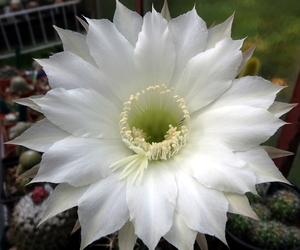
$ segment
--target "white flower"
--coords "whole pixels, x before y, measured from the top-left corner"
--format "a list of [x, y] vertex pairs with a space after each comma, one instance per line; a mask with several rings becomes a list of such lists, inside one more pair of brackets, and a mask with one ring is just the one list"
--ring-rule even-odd
[[256, 217], [245, 196], [246, 191], [256, 193], [255, 184], [272, 181], [287, 182], [274, 165], [267, 152], [276, 155], [283, 153], [275, 149], [259, 146], [285, 123], [278, 118], [294, 106], [273, 101], [276, 95], [282, 88], [260, 77], [247, 77], [235, 79], [251, 56], [254, 49], [241, 53], [242, 40], [232, 40], [230, 35], [233, 17], [209, 30], [194, 9], [170, 21], [166, 5], [163, 10], [163, 16], [154, 10], [142, 17], [118, 3], [113, 23], [107, 20], [97, 20], [87, 19], [86, 35], [56, 28], [63, 42], [64, 52], [56, 54], [49, 59], [36, 60], [42, 65], [48, 76], [52, 88], [46, 95], [22, 99], [18, 102], [42, 112], [45, 117], [12, 142], [44, 153], [39, 170], [32, 182], [47, 182], [58, 183], [44, 216], [44, 220], [74, 206], [78, 206], [79, 221], [82, 228], [82, 249], [99, 238], [119, 230], [119, 249], [132, 249], [138, 236], [152, 250], [153, 250], [162, 236], [179, 249], [192, 249], [196, 238], [204, 250], [206, 242], [203, 234], [214, 235], [226, 243], [225, 235], [226, 213], [231, 212]]

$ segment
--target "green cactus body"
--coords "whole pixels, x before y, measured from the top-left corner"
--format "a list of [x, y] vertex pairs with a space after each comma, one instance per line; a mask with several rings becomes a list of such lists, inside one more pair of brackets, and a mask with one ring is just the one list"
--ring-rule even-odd
[[269, 209], [265, 206], [263, 204], [257, 203], [258, 204], [253, 204], [252, 207], [254, 211], [257, 215], [261, 222], [262, 221], [266, 221], [270, 219], [271, 218], [271, 214]]
[[230, 232], [234, 233], [237, 237], [242, 238], [246, 240], [250, 240], [249, 235], [252, 229], [255, 225], [256, 224], [269, 219], [271, 214], [270, 213], [269, 209], [264, 206], [264, 205], [257, 203], [252, 205], [253, 210], [254, 210], [258, 217], [259, 217], [260, 221], [255, 220], [249, 217], [244, 216], [235, 214], [228, 214], [228, 219], [227, 228], [228, 228]]
[[287, 248], [290, 249], [294, 249], [300, 246], [300, 229], [295, 227], [289, 227], [287, 231], [286, 230], [287, 243], [288, 241]]
[[288, 189], [280, 189], [276, 191], [270, 196], [268, 192], [269, 188], [269, 185], [257, 185], [257, 190], [259, 197], [250, 193], [246, 194], [254, 211], [260, 219], [260, 221], [256, 221], [250, 218], [233, 214], [228, 214], [228, 220], [227, 227], [229, 231], [239, 238], [251, 245], [261, 249], [274, 250], [288, 250], [295, 249], [300, 247], [300, 230], [299, 226], [300, 210], [300, 197], [292, 191]]
[[[48, 196], [42, 201], [38, 203], [33, 201], [32, 198], [33, 193], [29, 193], [21, 198], [15, 207], [10, 220], [10, 228], [7, 234], [7, 238], [11, 244], [15, 245], [18, 250], [50, 250], [65, 249], [70, 239], [70, 233], [77, 219], [76, 212], [69, 210], [59, 214], [49, 219], [37, 228], [37, 226], [41, 219], [46, 208], [50, 196]], [[49, 183], [44, 186], [47, 192], [51, 193], [53, 190]]]
[[36, 165], [40, 163], [41, 159], [41, 154], [39, 152], [31, 150], [26, 150], [28, 151], [23, 152], [20, 157], [19, 159], [19, 163], [23, 168], [24, 171], [26, 171], [30, 169]]
[[248, 235], [248, 233], [251, 229], [255, 220], [252, 219], [252, 218], [241, 215], [235, 214], [228, 214], [228, 218], [227, 227], [229, 231], [235, 234], [238, 238], [242, 238], [246, 239]]
[[251, 239], [256, 246], [262, 248], [262, 249], [275, 250], [281, 250], [286, 249], [287, 241], [286, 237], [285, 236], [286, 226], [279, 222], [274, 222], [261, 222], [256, 224], [253, 228], [251, 232]]
[[295, 194], [287, 190], [279, 190], [271, 196], [268, 200], [267, 205], [269, 208], [274, 219], [284, 223], [291, 223], [295, 221], [299, 216], [300, 206], [300, 201], [299, 197]]
[[251, 205], [252, 204], [263, 203], [263, 199], [265, 196], [268, 189], [270, 185], [270, 183], [264, 183], [256, 185], [257, 195], [250, 192], [246, 193], [246, 195]]
[[287, 250], [296, 248], [300, 246], [300, 232], [299, 228], [287, 226], [279, 222], [275, 221], [271, 221], [269, 222], [263, 222], [256, 224], [251, 232], [251, 239], [256, 246], [263, 249], [274, 250]]
[[247, 194], [246, 192], [246, 195], [250, 203], [250, 204], [254, 204], [258, 203], [262, 201], [262, 198], [258, 195], [256, 195], [252, 193], [248, 192]]

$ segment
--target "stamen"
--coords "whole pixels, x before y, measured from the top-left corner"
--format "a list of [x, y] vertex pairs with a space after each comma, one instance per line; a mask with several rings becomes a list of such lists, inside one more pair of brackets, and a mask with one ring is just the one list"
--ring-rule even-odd
[[[140, 98], [142, 98], [150, 92], [156, 92], [156, 95], [167, 95], [161, 98], [167, 99], [166, 103], [171, 100], [169, 97], [174, 90], [174, 88], [168, 89], [166, 85], [159, 86], [158, 84], [154, 86], [149, 86], [146, 90], [142, 90], [142, 94], [138, 93], [135, 95], [131, 95], [128, 101], [124, 103], [124, 108], [121, 114], [120, 127], [120, 132], [122, 137], [131, 143], [135, 146], [142, 148], [147, 154], [148, 160], [166, 160], [171, 157], [179, 151], [181, 147], [185, 145], [188, 138], [189, 130], [188, 126], [190, 119], [189, 112], [185, 103], [184, 99], [179, 97], [178, 95], [174, 95], [173, 98], [177, 104], [177, 109], [181, 109], [181, 118], [178, 122], [177, 126], [173, 126], [172, 124], [169, 124], [169, 128], [166, 132], [163, 141], [159, 142], [148, 143], [149, 136], [141, 129], [134, 126], [130, 127], [128, 120], [129, 114], [132, 110], [132, 105], [135, 101], [137, 106], [138, 106]], [[154, 103], [150, 103], [150, 105], [157, 105]], [[168, 104], [172, 106], [172, 102]], [[170, 112], [174, 112], [172, 109]], [[135, 115], [139, 117], [139, 114]], [[159, 91], [162, 89], [164, 91]]]
[[132, 179], [132, 183], [139, 185], [142, 179], [144, 171], [148, 166], [148, 160], [145, 152], [141, 153], [142, 152], [138, 151], [139, 153], [127, 157], [116, 162], [109, 167], [111, 168], [113, 172], [122, 167], [124, 167], [120, 175], [119, 180], [121, 180], [127, 177], [133, 172], [135, 171], [135, 173]]
[[130, 96], [128, 101], [124, 103], [124, 107], [120, 119], [120, 133], [126, 145], [136, 153], [117, 162], [110, 167], [115, 171], [120, 168], [124, 167], [120, 175], [120, 179], [125, 178], [135, 171], [133, 178], [133, 182], [141, 182], [144, 171], [148, 166], [148, 161], [167, 160], [177, 153], [186, 143], [189, 137], [190, 121], [190, 116], [184, 99], [178, 96], [173, 94], [175, 88], [169, 88], [165, 85], [148, 86], [149, 87], [134, 95]]

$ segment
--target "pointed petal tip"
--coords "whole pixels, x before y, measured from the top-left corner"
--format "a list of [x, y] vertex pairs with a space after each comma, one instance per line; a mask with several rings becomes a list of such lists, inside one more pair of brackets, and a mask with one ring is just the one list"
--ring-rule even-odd
[[[36, 175], [39, 169], [39, 165], [40, 167], [39, 163], [38, 165], [36, 165], [21, 175], [16, 179], [19, 180], [27, 178], [34, 178]], [[28, 182], [27, 186], [29, 184]]]
[[200, 233], [198, 233], [196, 237], [196, 241], [201, 250], [208, 250], [208, 246], [206, 238], [204, 234]]
[[257, 220], [255, 221], [260, 221], [260, 219], [257, 215], [258, 214], [254, 213], [255, 215], [256, 216], [248, 216], [251, 218]]
[[81, 226], [79, 220], [77, 220], [71, 232], [71, 235], [75, 233], [75, 232], [81, 228]]
[[161, 11], [161, 14], [163, 17], [164, 18], [169, 22], [171, 20], [171, 16], [169, 10], [167, 0], [165, 0], [164, 3], [163, 7]]
[[86, 22], [81, 18], [76, 15], [75, 18], [76, 16], [76, 18], [84, 28], [87, 32], [89, 27], [89, 26], [87, 22]]
[[38, 228], [48, 219], [46, 218], [42, 218], [36, 227], [37, 228]]
[[283, 180], [278, 180], [281, 182], [289, 185], [294, 186], [290, 181], [286, 179], [281, 179]]
[[60, 30], [61, 28], [55, 25], [52, 25], [52, 27], [56, 30]]
[[235, 16], [235, 12], [234, 10], [233, 14], [228, 17], [223, 23], [229, 23], [230, 25], [231, 26], [233, 22]]
[[55, 25], [53, 25], [51, 26], [55, 29], [59, 36], [62, 35], [62, 31], [63, 33], [65, 29], [59, 27]]
[[213, 28], [216, 24], [216, 20], [215, 20], [208, 29], [209, 29]]
[[14, 139], [3, 143], [5, 145], [11, 145], [9, 144], [13, 145], [17, 145], [14, 143]]
[[223, 23], [228, 23], [229, 26], [232, 27], [232, 24], [235, 16], [235, 12], [233, 12], [233, 14], [226, 19]]

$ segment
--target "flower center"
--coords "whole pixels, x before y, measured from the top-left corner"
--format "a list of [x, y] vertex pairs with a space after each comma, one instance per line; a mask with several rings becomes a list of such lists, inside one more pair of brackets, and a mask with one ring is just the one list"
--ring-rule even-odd
[[155, 85], [157, 86], [151, 86], [136, 95], [131, 95], [128, 101], [124, 103], [124, 108], [121, 114], [120, 127], [120, 133], [124, 141], [129, 148], [139, 148], [146, 152], [147, 160], [167, 160], [179, 151], [186, 143], [189, 133], [190, 117], [184, 99], [174, 94], [174, 89], [168, 89], [165, 85], [161, 86]]

